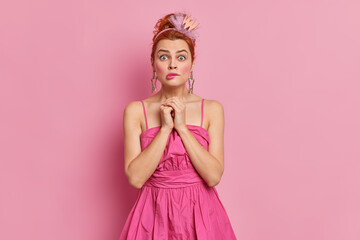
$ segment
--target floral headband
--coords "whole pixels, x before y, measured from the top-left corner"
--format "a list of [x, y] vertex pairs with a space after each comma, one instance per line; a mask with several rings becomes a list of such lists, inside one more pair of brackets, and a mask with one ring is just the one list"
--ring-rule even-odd
[[159, 32], [154, 39], [154, 40], [163, 32], [170, 30], [175, 30], [187, 36], [194, 41], [198, 36], [198, 25], [200, 24], [195, 25], [195, 20], [191, 20], [190, 17], [186, 16], [184, 18], [184, 15], [180, 13], [176, 13], [178, 14], [174, 14], [169, 17], [169, 21], [174, 25], [174, 28], [167, 28]]

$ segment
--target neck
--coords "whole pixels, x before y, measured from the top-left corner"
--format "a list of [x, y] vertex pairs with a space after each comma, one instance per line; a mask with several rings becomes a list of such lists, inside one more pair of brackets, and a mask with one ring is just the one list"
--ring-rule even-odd
[[159, 94], [160, 102], [164, 102], [167, 99], [173, 97], [177, 97], [184, 102], [187, 102], [191, 94], [185, 86], [184, 84], [182, 87], [169, 88], [167, 85], [167, 87], [163, 86], [162, 87], [158, 93]]

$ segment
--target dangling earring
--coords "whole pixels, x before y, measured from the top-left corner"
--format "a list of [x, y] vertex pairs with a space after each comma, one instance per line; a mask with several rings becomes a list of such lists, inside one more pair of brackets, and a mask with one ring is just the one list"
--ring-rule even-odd
[[[189, 80], [188, 78], [189, 86], [189, 93], [193, 93], [193, 86], [195, 79], [193, 77], [193, 73], [191, 70], [191, 74]], [[191, 84], [190, 81], [190, 80], [193, 80]]]
[[[156, 85], [157, 77], [155, 75], [155, 71], [153, 71], [153, 76], [151, 80], [152, 88], [152, 94], [155, 90], [156, 92]], [[155, 79], [155, 85], [153, 81], [153, 80]]]

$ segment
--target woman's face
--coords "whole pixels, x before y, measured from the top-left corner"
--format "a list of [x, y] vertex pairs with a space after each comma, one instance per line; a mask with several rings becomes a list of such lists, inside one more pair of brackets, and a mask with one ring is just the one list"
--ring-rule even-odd
[[[189, 77], [193, 67], [193, 64], [189, 47], [185, 40], [180, 39], [172, 40], [167, 39], [163, 39], [158, 42], [154, 56], [154, 60], [153, 67], [157, 74], [157, 77], [163, 85], [167, 85], [178, 86], [182, 84], [185, 84]], [[167, 74], [174, 73], [180, 74], [171, 79], [167, 79]]]

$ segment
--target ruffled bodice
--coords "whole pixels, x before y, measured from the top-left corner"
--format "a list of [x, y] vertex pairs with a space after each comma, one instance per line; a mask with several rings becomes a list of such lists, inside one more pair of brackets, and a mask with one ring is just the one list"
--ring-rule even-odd
[[[203, 182], [206, 183], [197, 172], [193, 165], [182, 141], [177, 131], [173, 129], [169, 136], [164, 152], [156, 169], [151, 177], [147, 181], [143, 186], [152, 186], [165, 188], [184, 187]], [[200, 126], [192, 125], [187, 125], [187, 127], [200, 144], [208, 151], [209, 143], [209, 138], [208, 131]], [[160, 129], [160, 125], [156, 127], [149, 128], [140, 135], [142, 151], [150, 144]]]
[[[193, 168], [191, 161], [183, 143], [177, 131], [173, 129], [169, 136], [165, 149], [158, 166], [156, 171], [167, 171], [182, 170], [190, 168]], [[187, 125], [188, 129], [192, 132], [194, 136], [201, 145], [208, 151], [209, 143], [209, 136], [207, 130], [199, 126], [193, 125]], [[142, 151], [150, 144], [160, 129], [160, 125], [146, 130], [140, 135], [141, 147]]]

